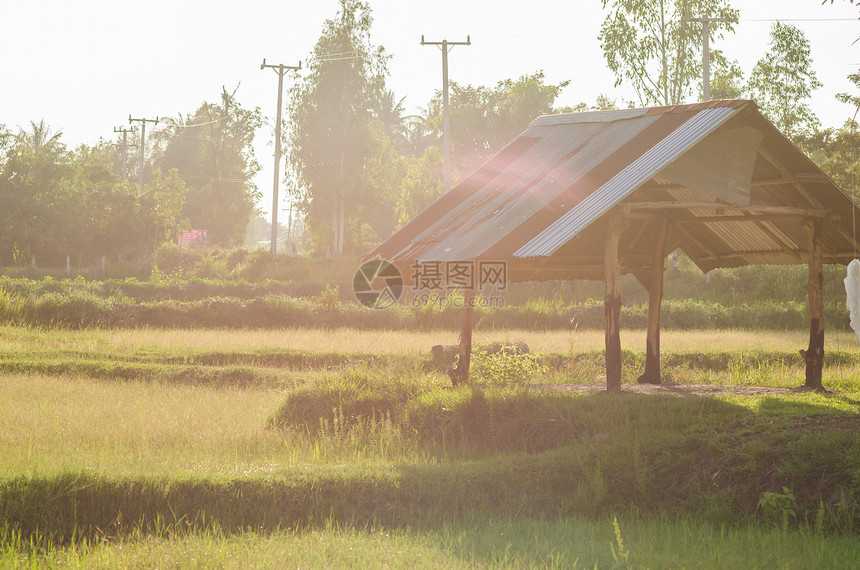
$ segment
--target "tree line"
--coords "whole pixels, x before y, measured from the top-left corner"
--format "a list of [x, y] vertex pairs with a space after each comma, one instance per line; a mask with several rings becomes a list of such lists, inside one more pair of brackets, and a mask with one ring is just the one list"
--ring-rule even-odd
[[[166, 241], [176, 241], [178, 229], [207, 228], [209, 243], [230, 247], [241, 244], [260, 195], [252, 181], [259, 168], [251, 147], [256, 129], [262, 124], [261, 112], [241, 107], [234, 94], [223, 90], [217, 103], [205, 102], [190, 115], [163, 120], [146, 141], [143, 160], [128, 160], [127, 180], [123, 180], [123, 148], [104, 139], [92, 146], [83, 145], [70, 149], [61, 140], [61, 131], [54, 132], [43, 120], [15, 133], [0, 124], [0, 265], [21, 265], [37, 259], [40, 265], [59, 266], [70, 255], [76, 264], [89, 263], [97, 257], [146, 263], [154, 250]], [[143, 189], [136, 183], [143, 167]]]
[[[295, 184], [292, 191], [306, 213], [312, 241], [320, 249], [365, 251], [368, 243], [383, 239], [442, 194], [442, 124], [441, 93], [437, 93], [418, 115], [404, 115], [403, 102], [385, 87], [387, 55], [383, 47], [374, 45], [370, 36], [372, 17], [367, 1], [341, 0], [338, 15], [324, 24], [323, 31], [307, 64], [311, 72], [299, 80], [291, 93], [288, 161]], [[727, 0], [601, 0], [608, 13], [598, 35], [607, 65], [616, 74], [616, 85], [632, 86], [638, 100], [622, 102], [602, 94], [592, 103], [568, 107], [555, 105], [558, 95], [570, 83], [547, 84], [541, 71], [486, 87], [452, 83], [450, 89], [451, 137], [454, 180], [462, 179], [528, 126], [529, 122], [540, 114], [682, 103], [702, 99], [702, 25], [690, 18], [721, 17], [724, 21], [709, 24], [710, 44], [733, 32], [739, 13]], [[767, 117], [841, 185], [856, 197], [858, 190], [858, 135], [854, 116], [841, 127], [822, 130], [808, 99], [821, 85], [813, 69], [809, 43], [799, 28], [777, 21], [771, 27], [770, 46], [747, 75], [719, 49], [709, 52], [712, 63], [711, 98], [753, 98]], [[860, 96], [842, 93], [836, 98], [860, 108]], [[848, 76], [860, 90], [860, 73]]]
[[[254, 134], [264, 121], [259, 109], [245, 109], [226, 88], [215, 103], [204, 102], [195, 112], [162, 121], [145, 142], [144, 186], [122, 180], [122, 148], [106, 141], [68, 149], [43, 121], [14, 133], [0, 125], [0, 265], [27, 263], [33, 255], [54, 266], [70, 254], [81, 260], [103, 255], [114, 259], [145, 260], [161, 243], [175, 239], [179, 229], [206, 228], [210, 245], [241, 245], [261, 194], [252, 181], [260, 168], [253, 151]], [[362, 251], [391, 234], [442, 194], [442, 96], [438, 91], [417, 114], [406, 114], [403, 100], [386, 86], [388, 53], [371, 40], [372, 12], [364, 0], [341, 0], [336, 16], [325, 22], [319, 39], [288, 95], [285, 142], [287, 189], [303, 214], [309, 246], [320, 253], [327, 249], [334, 254]], [[726, 0], [601, 0], [608, 13], [598, 35], [608, 67], [615, 73], [617, 83], [632, 87], [638, 100], [621, 101], [602, 94], [592, 103], [558, 107], [556, 100], [569, 81], [549, 85], [542, 71], [487, 86], [450, 84], [451, 134], [454, 182], [465, 177], [542, 114], [683, 103], [701, 98], [702, 28], [690, 17], [726, 17], [709, 28], [712, 44], [733, 32], [738, 13]], [[822, 130], [808, 102], [813, 91], [821, 86], [814, 72], [808, 41], [797, 27], [777, 22], [772, 26], [770, 48], [747, 75], [718, 49], [712, 50], [711, 98], [753, 97], [766, 115], [845, 189], [857, 196], [858, 146], [856, 115], [841, 127]], [[860, 109], [859, 95], [844, 93], [837, 98]], [[130, 160], [128, 180], [138, 180], [139, 161]], [[848, 76], [860, 92], [860, 73]]]

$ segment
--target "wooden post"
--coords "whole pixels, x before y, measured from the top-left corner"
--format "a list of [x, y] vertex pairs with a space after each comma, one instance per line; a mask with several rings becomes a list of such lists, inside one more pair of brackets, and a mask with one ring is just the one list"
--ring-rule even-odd
[[659, 221], [652, 259], [648, 290], [649, 296], [646, 349], [646, 356], [645, 371], [638, 379], [638, 383], [661, 384], [660, 357], [660, 338], [661, 304], [663, 295], [665, 256], [665, 248], [667, 236], [667, 223], [665, 217]]
[[618, 249], [621, 231], [621, 221], [617, 218], [611, 218], [607, 234], [604, 264], [605, 276], [605, 351], [607, 391], [619, 391], [621, 387], [621, 372], [620, 313], [622, 303], [619, 286], [620, 268]]
[[464, 289], [463, 294], [464, 303], [461, 321], [461, 330], [459, 340], [459, 358], [457, 368], [450, 375], [453, 386], [468, 384], [472, 343], [472, 328], [473, 320], [475, 291], [471, 289]]
[[809, 259], [808, 301], [810, 316], [810, 333], [808, 349], [802, 353], [806, 362], [806, 370], [805, 387], [818, 390], [823, 390], [822, 379], [822, 373], [824, 350], [824, 332], [822, 239], [823, 221], [819, 219], [811, 222], [808, 227], [810, 232]]

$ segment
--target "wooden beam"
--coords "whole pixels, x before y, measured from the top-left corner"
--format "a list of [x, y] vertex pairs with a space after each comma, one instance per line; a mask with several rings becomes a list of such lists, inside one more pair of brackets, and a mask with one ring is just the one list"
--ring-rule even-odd
[[691, 241], [694, 245], [698, 247], [707, 254], [712, 257], [718, 257], [718, 254], [712, 249], [690, 233], [683, 225], [677, 224], [673, 220], [672, 224], [685, 237]]
[[[655, 216], [651, 215], [646, 220], [641, 223], [639, 228], [632, 238], [628, 241], [629, 245], [627, 249], [631, 252], [635, 250], [638, 244], [645, 232], [653, 221], [657, 220]], [[625, 215], [625, 219], [627, 218]]]
[[796, 251], [784, 249], [781, 250], [775, 249], [773, 250], [754, 250], [721, 254], [713, 254], [701, 258], [701, 261], [716, 261], [736, 259], [754, 256], [763, 256], [786, 255], [801, 261], [804, 251]]
[[711, 209], [723, 211], [737, 211], [742, 212], [765, 213], [773, 215], [789, 215], [811, 217], [830, 217], [830, 211], [823, 209], [811, 209], [792, 207], [757, 205], [738, 206], [712, 202], [682, 202], [669, 201], [665, 202], [628, 202], [623, 205], [623, 212], [627, 214], [636, 210], [659, 209]]
[[824, 351], [824, 321], [823, 298], [823, 275], [822, 234], [823, 224], [819, 219], [809, 224], [809, 271], [808, 289], [810, 321], [810, 331], [809, 344], [806, 351], [801, 351], [806, 363], [805, 387], [817, 390], [823, 390], [822, 379], [822, 374]]
[[782, 177], [784, 178], [768, 179], [764, 179], [754, 180], [750, 182], [750, 187], [759, 187], [773, 185], [792, 184], [795, 182], [792, 178]]
[[648, 286], [649, 297], [647, 330], [645, 371], [638, 379], [638, 383], [661, 384], [660, 357], [660, 335], [661, 305], [663, 294], [665, 258], [666, 254], [665, 249], [668, 236], [668, 225], [666, 219], [662, 218], [656, 229], [653, 242], [654, 246]]
[[[840, 234], [850, 242], [855, 249], [850, 255], [856, 258], [857, 254], [857, 250], [860, 249], [860, 241], [859, 241], [841, 225], [835, 224], [831, 227], [835, 227]], [[856, 207], [855, 206], [852, 199], [852, 208]], [[836, 254], [830, 254], [833, 255], [838, 255]]]
[[457, 368], [450, 375], [453, 387], [468, 384], [472, 343], [472, 327], [473, 323], [475, 291], [472, 289], [464, 289], [463, 293], [464, 303], [461, 319], [461, 330], [459, 340], [459, 357]]
[[679, 224], [711, 223], [718, 222], [790, 222], [801, 223], [805, 222], [810, 218], [802, 214], [771, 215], [767, 214], [747, 213], [749, 214], [729, 215], [695, 216], [674, 219], [673, 222]]
[[759, 150], [759, 154], [775, 168], [779, 171], [782, 176], [788, 179], [798, 192], [815, 208], [821, 208], [822, 204], [804, 188], [802, 184], [798, 180], [793, 173], [783, 166], [779, 160], [769, 152], [760, 146]]
[[619, 218], [613, 217], [610, 221], [605, 247], [604, 271], [605, 277], [605, 352], [607, 392], [621, 391], [621, 370], [622, 358], [620, 338], [620, 314], [622, 302], [619, 285], [620, 267], [618, 251], [622, 226]]

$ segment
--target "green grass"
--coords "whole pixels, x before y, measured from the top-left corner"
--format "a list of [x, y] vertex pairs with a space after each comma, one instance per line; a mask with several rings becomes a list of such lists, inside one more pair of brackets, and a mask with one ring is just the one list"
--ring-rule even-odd
[[787, 568], [843, 568], [860, 558], [860, 542], [852, 536], [822, 536], [812, 529], [790, 530], [752, 525], [729, 527], [677, 519], [622, 517], [614, 522], [605, 518], [594, 520], [570, 517], [551, 520], [518, 519], [464, 524], [444, 524], [434, 529], [387, 528], [344, 528], [332, 523], [316, 530], [227, 533], [217, 529], [198, 533], [181, 532], [171, 537], [145, 536], [99, 544], [75, 544], [64, 550], [38, 551], [23, 545], [0, 550], [0, 567], [60, 566], [66, 568], [169, 567], [222, 568], [275, 567], [314, 568], [583, 568]]
[[[0, 330], [0, 566], [40, 564], [94, 567], [204, 565], [202, 552], [210, 552], [213, 566], [278, 565], [398, 566], [461, 567], [839, 567], [856, 558], [860, 515], [860, 362], [855, 350], [829, 351], [824, 383], [842, 392], [827, 394], [782, 391], [756, 396], [731, 395], [727, 390], [708, 397], [671, 394], [601, 393], [599, 337], [583, 333], [568, 334], [534, 333], [528, 339], [550, 371], [527, 388], [494, 389], [491, 378], [476, 379], [483, 387], [452, 390], [446, 375], [427, 366], [436, 333], [385, 333], [375, 341], [378, 351], [359, 348], [367, 339], [354, 330], [253, 331], [43, 330], [5, 327]], [[691, 383], [782, 388], [801, 384], [802, 368], [789, 344], [798, 337], [761, 338], [735, 330], [716, 335], [669, 333], [683, 350], [666, 350], [662, 367], [669, 377]], [[642, 365], [639, 337], [625, 350], [628, 383]], [[497, 331], [499, 341], [523, 340], [524, 331]], [[620, 543], [611, 518], [619, 520]]]
[[857, 396], [808, 394], [774, 397], [699, 397], [587, 394], [544, 394], [513, 390], [445, 390], [422, 378], [402, 380], [357, 373], [338, 379], [336, 392], [322, 378], [286, 393], [131, 383], [101, 383], [85, 380], [6, 377], [0, 389], [5, 402], [0, 441], [0, 517], [29, 538], [39, 535], [56, 544], [79, 538], [95, 539], [120, 518], [134, 524], [115, 531], [156, 533], [162, 524], [214, 525], [232, 533], [248, 528], [305, 528], [330, 519], [344, 525], [433, 525], [446, 521], [632, 512], [697, 514], [710, 521], [731, 524], [758, 515], [761, 494], [788, 487], [796, 494], [795, 520], [843, 531], [856, 528], [860, 514], [854, 505], [860, 492], [860, 419]]

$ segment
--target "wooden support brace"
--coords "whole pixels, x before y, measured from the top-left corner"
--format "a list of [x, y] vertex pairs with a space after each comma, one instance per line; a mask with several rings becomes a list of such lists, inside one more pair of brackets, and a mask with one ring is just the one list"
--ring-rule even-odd
[[622, 302], [619, 285], [620, 274], [619, 249], [620, 236], [622, 229], [621, 221], [617, 217], [610, 220], [608, 233], [606, 241], [604, 266], [605, 278], [605, 351], [607, 391], [621, 391], [621, 373], [622, 357], [620, 339], [620, 314]]
[[665, 258], [666, 254], [665, 249], [668, 235], [666, 218], [661, 218], [658, 224], [654, 241], [654, 247], [648, 285], [649, 299], [648, 311], [645, 372], [638, 378], [638, 383], [661, 384], [660, 357], [660, 336], [661, 306], [663, 294]]
[[472, 344], [472, 329], [473, 323], [475, 291], [471, 289], [466, 289], [463, 291], [464, 303], [461, 319], [461, 330], [459, 340], [459, 358], [456, 370], [451, 371], [450, 375], [453, 387], [468, 384]]
[[809, 279], [807, 288], [809, 301], [810, 323], [810, 331], [809, 344], [807, 350], [801, 352], [806, 362], [806, 368], [805, 387], [817, 390], [823, 390], [822, 379], [822, 374], [824, 351], [824, 321], [823, 298], [823, 268], [822, 237], [823, 223], [819, 219], [809, 223], [810, 236], [809, 251]]

